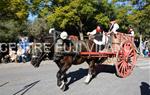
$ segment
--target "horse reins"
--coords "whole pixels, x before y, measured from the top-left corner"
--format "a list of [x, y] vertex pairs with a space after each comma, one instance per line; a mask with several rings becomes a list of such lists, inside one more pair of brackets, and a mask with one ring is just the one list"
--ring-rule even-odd
[[[41, 57], [40, 57], [40, 60], [42, 60], [46, 53], [45, 53], [43, 55], [42, 54], [40, 55]], [[52, 43], [52, 45], [50, 46], [50, 49], [53, 47], [54, 44], [55, 44], [55, 41]], [[56, 38], [57, 38], [59, 35]], [[41, 55], [42, 55], [42, 56]]]

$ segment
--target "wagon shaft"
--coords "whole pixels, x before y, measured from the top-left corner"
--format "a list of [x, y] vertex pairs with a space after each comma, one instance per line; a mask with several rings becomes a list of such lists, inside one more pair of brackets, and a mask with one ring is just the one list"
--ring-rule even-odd
[[116, 52], [80, 52], [79, 54], [83, 56], [97, 57], [100, 57], [98, 58], [103, 57], [116, 57]]

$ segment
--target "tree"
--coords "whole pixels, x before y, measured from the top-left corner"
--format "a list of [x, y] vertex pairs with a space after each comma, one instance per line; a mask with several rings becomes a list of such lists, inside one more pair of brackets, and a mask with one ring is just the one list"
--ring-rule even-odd
[[46, 25], [48, 25], [45, 19], [41, 18], [37, 18], [33, 23], [29, 23], [28, 26], [27, 32], [28, 31], [30, 35], [36, 36], [42, 32], [47, 32], [48, 30], [48, 26]]
[[23, 21], [27, 19], [28, 15], [28, 8], [29, 10], [28, 2], [25, 0], [1, 0], [0, 3], [0, 16], [1, 16], [0, 20], [8, 20], [13, 19], [19, 21]]
[[150, 16], [149, 18], [150, 12], [150, 0], [130, 0], [132, 1], [126, 0], [120, 0], [118, 1], [129, 2], [131, 4], [132, 10], [130, 10], [130, 14], [128, 13], [126, 13], [130, 15], [127, 16], [127, 19], [128, 23], [132, 25], [136, 31], [136, 32], [140, 38], [140, 54], [143, 54], [142, 43], [142, 37], [145, 38], [150, 38]]
[[17, 22], [19, 21], [9, 20], [7, 21], [1, 21], [0, 26], [0, 42], [15, 42], [17, 38], [17, 37], [20, 33], [26, 29], [26, 27], [25, 23], [20, 24], [20, 23]]
[[[48, 22], [50, 26], [51, 27], [55, 27], [57, 29], [62, 30], [66, 30], [70, 32], [75, 32], [76, 34], [81, 33], [85, 33], [90, 30], [90, 31], [94, 29], [98, 24], [100, 24], [105, 27], [108, 27], [108, 23], [110, 14], [110, 9], [112, 12], [111, 12], [112, 14], [110, 15], [113, 15], [113, 9], [112, 6], [108, 6], [111, 4], [108, 4], [107, 0], [102, 0], [102, 2], [98, 2], [98, 0], [74, 0], [67, 4], [62, 6], [55, 7], [52, 14], [48, 15], [47, 18]], [[109, 16], [106, 15], [109, 14]], [[62, 0], [64, 1], [66, 0]]]
[[0, 23], [1, 21], [0, 26], [0, 42], [13, 42], [15, 41], [18, 34], [26, 29], [26, 23], [29, 12], [29, 8], [27, 0], [1, 0], [0, 3]]
[[[14, 26], [14, 29], [17, 28], [17, 31], [24, 31], [22, 30], [27, 29], [32, 32], [30, 33], [37, 34], [39, 30], [42, 31], [48, 31], [48, 28], [52, 28], [53, 27], [57, 29], [62, 31], [65, 30], [70, 34], [72, 33], [77, 34], [84, 34], [88, 31], [92, 31], [96, 26], [100, 24], [101, 25], [106, 29], [107, 32], [108, 28], [108, 24], [111, 17], [116, 17], [120, 26], [122, 32], [126, 32], [128, 28], [129, 25], [133, 26], [137, 34], [136, 35], [140, 32], [141, 33], [146, 37], [150, 37], [149, 35], [150, 31], [149, 26], [149, 10], [150, 0], [1, 0], [0, 3], [0, 17], [1, 15], [0, 21], [2, 22], [0, 26], [0, 30], [4, 32], [0, 34], [5, 34], [4, 31], [10, 31], [8, 27], [4, 24], [11, 22], [12, 23], [18, 23], [17, 27]], [[30, 12], [33, 15], [37, 15], [37, 20], [31, 23], [29, 28], [25, 25], [29, 25], [26, 23], [28, 16]], [[21, 27], [22, 29], [19, 28]]]
[[[150, 11], [150, 0], [118, 0], [117, 3], [118, 1], [120, 5], [118, 9], [117, 7], [118, 14], [117, 12], [118, 19], [119, 17], [121, 24], [122, 22], [121, 26], [125, 26], [121, 28], [127, 29], [128, 24], [129, 25], [133, 26], [135, 31], [136, 31], [136, 35], [142, 34], [144, 36], [142, 37], [146, 37], [150, 38], [149, 34], [150, 34], [149, 28], [150, 26], [149, 21], [150, 23], [150, 17], [149, 19]], [[125, 4], [120, 4], [123, 3]]]

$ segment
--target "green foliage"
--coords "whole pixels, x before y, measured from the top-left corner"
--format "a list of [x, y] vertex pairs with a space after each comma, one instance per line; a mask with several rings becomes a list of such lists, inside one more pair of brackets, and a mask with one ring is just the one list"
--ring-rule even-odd
[[[122, 32], [127, 32], [128, 26], [132, 26], [136, 34], [136, 35], [143, 34], [143, 37], [150, 37], [150, 0], [1, 0], [0, 3], [0, 18], [0, 41], [14, 41], [16, 36], [21, 32], [27, 30], [25, 31], [29, 31], [30, 34], [36, 35], [42, 32], [48, 31], [48, 29], [53, 27], [59, 30], [65, 30], [68, 32], [72, 32], [78, 34], [79, 32], [81, 33], [85, 33], [88, 31], [92, 31], [98, 24], [102, 25], [107, 31], [109, 27], [109, 20], [114, 17], [116, 18], [118, 23], [119, 23], [121, 33]], [[26, 22], [28, 17], [29, 13], [32, 13], [32, 15], [36, 15], [39, 17], [33, 22]]]
[[0, 42], [15, 42], [18, 36], [25, 28], [23, 30], [23, 26], [25, 25], [18, 23], [19, 22], [12, 20], [8, 20], [10, 21], [1, 21], [0, 26]]
[[150, 16], [149, 18], [150, 12], [150, 5], [146, 6], [137, 16], [138, 19], [140, 20], [138, 28], [139, 28], [140, 33], [141, 33], [145, 36], [143, 37], [147, 37], [150, 38]]
[[1, 19], [0, 17], [1, 20], [5, 20], [14, 19], [21, 22], [22, 21], [26, 20], [27, 17], [29, 12], [28, 11], [28, 2], [25, 0], [1, 0], [0, 3], [0, 13]]
[[106, 16], [102, 13], [98, 13], [100, 14], [96, 15], [95, 19], [97, 20], [97, 23], [101, 23], [105, 28], [110, 28], [108, 26], [109, 20], [108, 16]]
[[150, 0], [119, 0], [116, 2], [119, 2], [119, 5], [117, 5], [116, 10], [117, 17], [119, 24], [121, 27], [121, 28], [124, 32], [127, 31], [128, 27], [128, 26], [132, 26], [134, 30], [136, 35], [139, 36], [140, 33], [141, 35], [142, 33], [143, 37], [147, 37], [150, 38], [150, 16], [149, 18], [150, 12]]
[[[47, 16], [48, 24], [49, 22], [50, 27], [54, 27], [61, 30], [69, 30], [71, 26], [74, 30], [75, 28], [74, 32], [78, 33], [79, 32], [86, 32], [90, 30], [92, 30], [99, 24], [103, 25], [106, 28], [108, 28], [108, 25], [109, 17], [113, 12], [109, 12], [108, 10], [113, 10], [113, 6], [109, 6], [107, 0], [102, 0], [102, 2], [98, 2], [97, 0], [74, 0], [70, 2], [63, 6], [55, 7], [54, 12], [51, 14]], [[107, 15], [108, 13], [109, 15], [108, 17]], [[72, 31], [71, 29], [70, 31]]]
[[26, 23], [29, 12], [29, 8], [28, 3], [26, 0], [1, 0], [0, 3], [0, 42], [14, 42], [17, 38], [17, 37], [20, 33], [21, 32], [25, 30], [26, 30], [26, 26], [25, 22]]
[[36, 36], [42, 32], [47, 32], [48, 31], [48, 27], [46, 22], [45, 19], [41, 18], [36, 19], [33, 23], [29, 23], [28, 26], [27, 31], [28, 31], [30, 35]]

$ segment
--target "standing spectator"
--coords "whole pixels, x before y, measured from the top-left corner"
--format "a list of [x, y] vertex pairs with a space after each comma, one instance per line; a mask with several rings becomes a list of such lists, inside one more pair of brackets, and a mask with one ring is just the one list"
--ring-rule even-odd
[[16, 63], [17, 54], [16, 56], [16, 51], [11, 49], [10, 47], [9, 52], [9, 54], [5, 56], [5, 61], [3, 61], [7, 63], [10, 62], [14, 62], [15, 61]]
[[148, 57], [149, 50], [148, 49], [148, 42], [147, 37], [144, 42], [144, 52], [143, 50], [144, 57]]
[[147, 46], [144, 51], [144, 57], [148, 57], [149, 51]]
[[27, 60], [28, 55], [27, 57], [29, 50], [29, 42], [27, 37], [20, 37], [19, 45], [18, 49], [18, 53], [17, 53], [19, 56], [19, 62], [23, 62], [21, 61], [25, 62], [29, 60]]
[[140, 42], [138, 38], [136, 38], [135, 37], [134, 42], [137, 48], [139, 48]]

